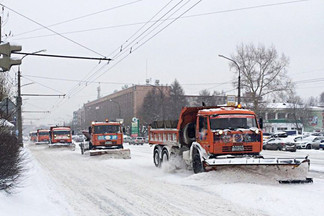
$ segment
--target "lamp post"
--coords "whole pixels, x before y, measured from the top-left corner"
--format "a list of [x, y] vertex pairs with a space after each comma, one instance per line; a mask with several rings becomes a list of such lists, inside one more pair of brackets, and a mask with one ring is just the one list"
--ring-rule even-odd
[[119, 102], [115, 101], [111, 99], [109, 99], [109, 101], [117, 104], [119, 109], [119, 114], [118, 118], [121, 118], [121, 108]]
[[[17, 101], [17, 114], [18, 138], [18, 144], [22, 147], [23, 147], [22, 130], [22, 111], [21, 107], [22, 105], [21, 88], [21, 76], [20, 65], [18, 68], [18, 84]], [[26, 54], [20, 59], [21, 61], [27, 56], [31, 54], [33, 54], [45, 51], [47, 50], [40, 50], [35, 52], [27, 54]]]
[[218, 55], [218, 56], [226, 59], [233, 62], [237, 67], [239, 71], [238, 82], [238, 104], [242, 103], [241, 102], [241, 98], [240, 89], [241, 91], [240, 84], [240, 77], [241, 79], [240, 74], [240, 67], [236, 61], [223, 55]]

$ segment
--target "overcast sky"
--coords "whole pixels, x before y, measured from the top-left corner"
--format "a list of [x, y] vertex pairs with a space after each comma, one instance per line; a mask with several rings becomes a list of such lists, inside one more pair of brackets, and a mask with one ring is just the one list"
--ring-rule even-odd
[[[2, 12], [2, 19], [5, 23], [2, 30], [3, 34], [11, 32], [13, 36], [1, 39], [23, 46], [23, 52], [33, 52], [46, 49], [46, 54], [53, 54], [113, 58], [109, 65], [103, 62], [84, 60], [57, 59], [28, 56], [24, 58], [21, 67], [23, 84], [33, 83], [22, 88], [22, 93], [68, 94], [64, 99], [56, 97], [23, 97], [23, 111], [38, 110], [51, 111], [51, 114], [23, 114], [24, 119], [40, 119], [35, 124], [47, 123], [52, 124], [59, 124], [72, 118], [72, 113], [88, 101], [97, 99], [97, 87], [101, 86], [101, 95], [107, 95], [127, 84], [145, 84], [145, 79], [150, 79], [153, 84], [156, 79], [162, 84], [169, 84], [176, 79], [182, 84], [186, 94], [197, 95], [203, 89], [225, 91], [229, 94], [237, 94], [230, 81], [235, 77], [229, 67], [229, 62], [217, 55], [231, 56], [239, 44], [262, 44], [267, 47], [274, 46], [279, 53], [284, 53], [290, 60], [288, 74], [297, 84], [297, 93], [304, 98], [312, 96], [317, 97], [324, 91], [324, 0], [299, 1], [259, 0], [226, 0], [221, 1], [211, 0], [185, 0], [181, 1], [157, 0], [112, 0], [108, 1], [100, 0], [31, 0], [27, 1], [15, 0], [2, 0], [1, 3], [8, 7]], [[13, 67], [9, 73], [13, 78], [18, 67]], [[163, 22], [157, 22], [163, 15], [162, 19], [182, 17], [178, 19], [169, 19]], [[75, 81], [65, 81], [57, 79], [66, 79]], [[80, 83], [78, 80], [89, 81]], [[142, 37], [136, 37], [142, 33]]]

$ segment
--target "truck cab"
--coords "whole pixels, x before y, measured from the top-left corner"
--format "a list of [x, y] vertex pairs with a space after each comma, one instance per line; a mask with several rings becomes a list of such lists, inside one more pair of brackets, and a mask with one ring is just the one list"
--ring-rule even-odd
[[203, 109], [197, 112], [196, 129], [196, 142], [200, 144], [204, 148], [206, 152], [213, 155], [234, 154], [259, 154], [262, 149], [262, 133], [259, 128], [256, 116], [253, 111], [242, 109], [237, 109], [233, 107], [221, 107], [214, 109]]
[[120, 149], [118, 148], [123, 148], [123, 134], [121, 124], [118, 122], [111, 122], [105, 121], [107, 122], [92, 122], [91, 126], [89, 128], [89, 133], [91, 137], [90, 140], [89, 145], [89, 149], [98, 149], [113, 148]]
[[55, 126], [50, 128], [50, 143], [53, 144], [57, 144], [61, 143], [70, 144], [72, 143], [72, 132], [70, 127], [66, 126]]
[[50, 138], [49, 134], [49, 130], [47, 129], [38, 129], [37, 132], [37, 142], [48, 143], [49, 143]]

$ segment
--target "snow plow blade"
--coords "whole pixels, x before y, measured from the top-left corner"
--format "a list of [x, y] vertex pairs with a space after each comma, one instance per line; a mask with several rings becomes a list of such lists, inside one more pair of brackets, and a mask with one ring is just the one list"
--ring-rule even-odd
[[72, 150], [73, 152], [75, 149], [75, 144], [73, 143], [57, 143], [55, 144], [48, 144], [49, 148], [68, 148]]
[[304, 180], [279, 180], [279, 183], [282, 184], [300, 184], [309, 183], [313, 183], [313, 179], [311, 178], [307, 178]]
[[35, 145], [44, 145], [45, 143], [45, 145], [50, 143], [48, 142], [44, 142], [46, 141], [42, 142], [35, 142]]
[[312, 183], [314, 179], [310, 178], [307, 178], [308, 171], [309, 169], [310, 161], [307, 157], [305, 158], [255, 158], [227, 158], [226, 157], [222, 158], [208, 159], [204, 161], [204, 166], [206, 171], [213, 170], [221, 169], [221, 167], [226, 167], [233, 166], [248, 170], [259, 175], [267, 176], [274, 179], [282, 184]]
[[130, 159], [131, 158], [130, 153], [130, 149], [99, 149], [95, 150], [89, 150], [90, 156], [104, 155], [109, 155], [109, 157], [114, 158]]

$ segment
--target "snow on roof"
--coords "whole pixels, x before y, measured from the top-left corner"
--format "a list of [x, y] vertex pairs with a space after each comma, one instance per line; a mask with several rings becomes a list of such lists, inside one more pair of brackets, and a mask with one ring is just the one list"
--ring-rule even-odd
[[[304, 106], [298, 105], [296, 105], [292, 103], [268, 103], [267, 106], [268, 108], [279, 109], [284, 109], [293, 108], [295, 105], [297, 108], [301, 108]], [[307, 107], [313, 110], [324, 110], [324, 108], [319, 107], [315, 106], [309, 106], [311, 107]]]

